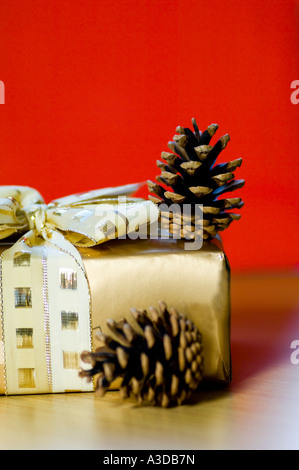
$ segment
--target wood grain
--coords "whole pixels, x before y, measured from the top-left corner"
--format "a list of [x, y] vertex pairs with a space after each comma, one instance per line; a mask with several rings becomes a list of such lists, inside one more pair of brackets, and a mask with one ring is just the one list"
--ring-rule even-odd
[[134, 401], [121, 402], [118, 392], [110, 392], [103, 398], [98, 398], [92, 393], [0, 397], [0, 449], [198, 449], [299, 449], [299, 365], [293, 365], [290, 360], [291, 352], [290, 345], [293, 340], [299, 340], [299, 277], [292, 274], [252, 274], [234, 275], [232, 279], [232, 341], [233, 381], [230, 387], [223, 389], [202, 390], [186, 405], [172, 409], [163, 409], [152, 407], [138, 407]]

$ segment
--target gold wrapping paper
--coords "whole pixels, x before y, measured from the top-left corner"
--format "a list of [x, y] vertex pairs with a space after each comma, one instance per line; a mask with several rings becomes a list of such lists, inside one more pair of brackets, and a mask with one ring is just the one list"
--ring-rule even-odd
[[127, 240], [110, 241], [98, 247], [79, 250], [86, 270], [90, 285], [92, 306], [93, 348], [97, 346], [95, 333], [99, 329], [108, 334], [106, 321], [109, 317], [118, 320], [125, 318], [130, 322], [130, 307], [145, 309], [161, 300], [185, 314], [197, 325], [203, 336], [204, 362], [204, 380], [228, 383], [231, 379], [230, 328], [230, 270], [227, 258], [219, 241], [205, 242], [200, 250], [190, 251], [184, 249], [184, 242], [180, 240], [140, 240]]

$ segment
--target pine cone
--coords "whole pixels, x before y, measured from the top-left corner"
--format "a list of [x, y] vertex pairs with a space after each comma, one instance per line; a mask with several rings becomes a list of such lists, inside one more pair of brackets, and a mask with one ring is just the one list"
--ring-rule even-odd
[[[238, 220], [241, 216], [227, 211], [241, 208], [244, 204], [240, 197], [218, 199], [218, 197], [242, 187], [246, 181], [242, 180], [235, 180], [233, 172], [243, 163], [241, 158], [225, 163], [215, 165], [216, 160], [220, 153], [226, 146], [230, 139], [229, 135], [225, 135], [218, 140], [214, 146], [210, 145], [210, 141], [218, 128], [218, 124], [212, 124], [203, 132], [199, 131], [196, 121], [192, 119], [194, 131], [178, 126], [173, 141], [169, 142], [168, 147], [175, 153], [162, 152], [161, 157], [166, 163], [157, 160], [157, 165], [161, 170], [161, 175], [156, 178], [159, 184], [148, 180], [148, 188], [155, 196], [149, 196], [150, 200], [156, 203], [160, 209], [162, 226], [169, 227], [169, 233], [184, 238], [188, 238], [188, 234], [195, 231], [199, 227], [203, 234], [203, 239], [209, 239], [215, 237], [219, 231], [226, 229], [233, 220]], [[202, 223], [196, 226], [196, 207], [199, 203], [203, 205]], [[168, 210], [169, 205], [178, 204], [180, 209], [177, 214]], [[190, 214], [183, 215], [182, 205], [190, 204], [191, 209]]]
[[201, 335], [193, 323], [184, 314], [178, 314], [174, 308], [168, 309], [164, 303], [160, 301], [158, 310], [152, 307], [147, 310], [130, 309], [136, 324], [135, 328], [125, 320], [118, 322], [110, 319], [107, 324], [111, 332], [112, 336], [99, 333], [98, 338], [104, 344], [93, 352], [84, 351], [81, 356], [83, 361], [91, 365], [91, 370], [81, 370], [79, 374], [91, 381], [93, 376], [97, 375], [96, 392], [103, 396], [116, 378], [122, 378], [120, 393], [123, 398], [134, 396], [140, 404], [145, 403], [166, 407], [180, 405], [198, 386], [202, 378], [203, 370], [203, 362], [201, 340]]

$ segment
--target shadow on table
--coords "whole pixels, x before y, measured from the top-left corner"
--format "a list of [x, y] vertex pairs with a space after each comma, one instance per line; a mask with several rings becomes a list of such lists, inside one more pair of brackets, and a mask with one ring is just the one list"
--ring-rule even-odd
[[203, 403], [207, 402], [216, 401], [230, 395], [230, 385], [212, 383], [202, 384], [197, 392], [193, 392], [191, 396], [184, 403], [184, 405], [195, 405], [199, 403]]

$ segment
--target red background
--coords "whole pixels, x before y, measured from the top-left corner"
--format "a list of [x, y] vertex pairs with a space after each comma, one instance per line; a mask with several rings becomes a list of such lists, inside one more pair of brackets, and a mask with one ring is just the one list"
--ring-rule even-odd
[[223, 236], [227, 253], [233, 269], [267, 269], [295, 267], [298, 261], [298, 156], [299, 133], [298, 124], [299, 106], [291, 103], [291, 82], [299, 78], [298, 2], [294, 0], [208, 1], [193, 0], [87, 0], [0, 0], [0, 78], [6, 86], [6, 104], [0, 106], [1, 184], [20, 184], [33, 186], [41, 192], [47, 201], [74, 192], [152, 179], [159, 173], [155, 163], [173, 136], [177, 125], [189, 126], [194, 116], [201, 129], [213, 122], [219, 123], [218, 137], [229, 132], [231, 141], [221, 157], [221, 162], [243, 156], [243, 164], [235, 176], [246, 179], [246, 186], [237, 192], [245, 201], [241, 221], [233, 223]]

